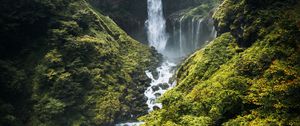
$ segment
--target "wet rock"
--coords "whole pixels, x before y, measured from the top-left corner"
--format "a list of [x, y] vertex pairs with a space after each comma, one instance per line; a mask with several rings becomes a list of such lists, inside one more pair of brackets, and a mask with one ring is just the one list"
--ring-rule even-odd
[[160, 97], [161, 95], [161, 93], [155, 93], [155, 95], [154, 93], [155, 97]]
[[151, 87], [154, 92], [159, 90], [159, 86], [153, 86]]
[[154, 71], [152, 72], [153, 78], [157, 80], [159, 77], [159, 73], [156, 71]]
[[167, 83], [163, 83], [158, 85], [161, 89], [165, 90], [169, 88], [169, 84]]
[[150, 102], [152, 104], [156, 103], [155, 102], [155, 99], [151, 99]]
[[153, 106], [153, 110], [157, 110], [161, 108], [157, 106]]
[[176, 76], [172, 76], [169, 80], [169, 82], [167, 83], [172, 84], [175, 80], [176, 82]]

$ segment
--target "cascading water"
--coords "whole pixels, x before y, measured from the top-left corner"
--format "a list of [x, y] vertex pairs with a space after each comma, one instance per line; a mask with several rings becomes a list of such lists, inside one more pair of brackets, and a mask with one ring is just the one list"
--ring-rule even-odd
[[156, 100], [157, 99], [169, 89], [176, 85], [174, 84], [176, 83], [170, 83], [169, 81], [175, 71], [174, 69], [171, 69], [177, 65], [168, 61], [166, 61], [162, 63], [162, 64], [158, 69], [157, 67], [158, 77], [156, 80], [153, 76], [151, 72], [147, 71], [146, 72], [147, 76], [152, 80], [151, 84], [147, 89], [145, 92], [145, 96], [148, 98], [147, 103], [147, 104], [149, 108], [149, 112], [153, 111], [156, 108], [162, 108], [162, 104], [161, 103], [157, 103]]
[[[200, 18], [202, 19], [198, 20], [197, 24], [197, 28], [196, 33], [198, 35], [200, 34], [201, 27], [203, 20], [203, 18]], [[199, 36], [197, 36], [196, 35], [195, 41], [196, 41], [194, 45], [195, 45], [196, 48], [198, 45], [199, 40]]]
[[182, 22], [184, 18], [184, 16], [180, 19], [179, 24], [179, 44], [180, 56], [184, 55], [183, 54], [183, 41], [182, 28]]
[[176, 57], [181, 56], [179, 57], [184, 57], [190, 54], [196, 50], [203, 46], [208, 42], [216, 37], [216, 31], [214, 28], [213, 24], [213, 20], [207, 17], [197, 16], [193, 17], [181, 16], [181, 17], [174, 19], [173, 18], [172, 29], [172, 33], [168, 42], [169, 47], [166, 47], [167, 52], [168, 54], [169, 52], [168, 57]]
[[169, 80], [173, 75], [174, 71], [172, 71], [172, 67], [176, 66], [177, 65], [173, 63], [168, 61], [166, 56], [165, 53], [165, 49], [168, 39], [168, 35], [166, 32], [166, 21], [163, 15], [163, 11], [162, 0], [149, 0], [147, 1], [148, 5], [148, 19], [146, 22], [147, 32], [148, 37], [149, 45], [155, 47], [159, 52], [163, 54], [165, 59], [162, 64], [158, 69], [157, 67], [158, 76], [157, 78], [153, 77], [152, 73], [148, 71], [146, 71], [147, 76], [152, 80], [150, 87], [148, 87], [144, 94], [147, 98], [147, 103], [149, 110], [147, 111], [151, 112], [154, 108], [162, 108], [162, 106], [160, 103], [156, 103], [156, 99], [172, 86], [173, 85], [169, 84]]
[[[164, 57], [163, 63], [155, 70], [158, 74], [157, 76], [153, 76], [153, 74], [149, 71], [145, 71], [145, 74], [152, 80], [150, 85], [144, 93], [147, 98], [148, 112], [158, 109], [163, 107], [161, 103], [157, 103], [156, 100], [168, 90], [175, 86], [176, 82], [170, 82], [170, 78], [174, 75], [176, 63], [174, 63], [178, 58], [183, 57], [197, 49], [205, 41], [209, 41], [211, 37], [216, 37], [216, 32], [214, 29], [212, 24], [208, 24], [209, 20], [208, 22], [204, 22], [205, 18], [192, 18], [190, 23], [187, 23], [188, 19], [187, 21], [183, 15], [173, 26], [173, 31], [170, 41], [168, 35], [166, 32], [166, 22], [163, 16], [162, 0], [148, 0], [148, 19], [145, 24], [147, 28], [147, 31], [149, 46], [152, 46], [161, 53]], [[115, 126], [138, 126], [144, 123], [142, 122], [134, 122], [132, 123], [126, 123], [118, 124]], [[167, 42], [171, 42], [173, 46], [173, 50], [166, 49]], [[203, 29], [205, 25], [206, 29]]]
[[168, 40], [168, 36], [166, 32], [166, 21], [163, 15], [162, 1], [160, 0], [149, 0], [147, 1], [148, 7], [148, 20], [146, 21], [147, 33], [147, 34], [149, 45], [154, 47], [161, 53], [163, 53], [164, 50]]

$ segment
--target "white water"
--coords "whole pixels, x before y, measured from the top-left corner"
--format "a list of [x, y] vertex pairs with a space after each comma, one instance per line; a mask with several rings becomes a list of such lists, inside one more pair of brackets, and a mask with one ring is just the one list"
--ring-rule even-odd
[[195, 41], [194, 37], [195, 33], [194, 34], [195, 30], [194, 26], [195, 18], [193, 18], [192, 21], [192, 27], [191, 25], [192, 29], [192, 45], [195, 45]]
[[[148, 112], [150, 112], [154, 110], [155, 108], [160, 109], [163, 107], [161, 103], [156, 102], [157, 99], [168, 90], [174, 87], [176, 83], [177, 82], [170, 83], [170, 78], [174, 75], [175, 71], [174, 66], [175, 68], [176, 64], [168, 61], [169, 60], [165, 60], [160, 67], [157, 68], [156, 71], [158, 74], [156, 78], [150, 71], [145, 71], [145, 73], [151, 80], [150, 86], [147, 89], [144, 93], [144, 94], [147, 98], [147, 102], [146, 103], [148, 106]], [[141, 122], [129, 122], [131, 123], [126, 123], [116, 124], [116, 126], [139, 126], [145, 123]]]
[[[202, 21], [203, 23], [203, 19], [202, 17], [199, 21], [198, 19], [197, 28], [196, 34], [199, 35], [200, 33], [201, 27]], [[196, 48], [198, 45], [199, 40], [199, 36], [196, 36], [195, 42], [196, 41], [194, 45], [195, 45]]]
[[168, 36], [166, 32], [166, 21], [163, 15], [162, 1], [160, 0], [147, 0], [148, 8], [148, 20], [146, 21], [147, 33], [147, 34], [149, 45], [154, 47], [161, 53], [163, 52], [166, 46], [168, 40]]
[[141, 122], [133, 122], [131, 123], [125, 123], [117, 124], [114, 126], [139, 126], [145, 123]]
[[182, 31], [182, 22], [184, 18], [184, 16], [180, 19], [179, 23], [180, 27], [179, 25], [179, 44], [180, 56], [183, 56], [184, 51], [183, 50], [183, 40], [182, 36], [183, 38]]
[[[166, 21], [163, 15], [163, 11], [162, 0], [147, 0], [148, 8], [148, 19], [146, 22], [147, 32], [149, 45], [155, 47], [157, 51], [163, 54], [165, 59], [160, 67], [157, 68], [156, 71], [158, 73], [158, 77], [156, 79], [150, 71], [146, 71], [146, 75], [152, 80], [150, 84], [150, 87], [148, 87], [144, 94], [147, 98], [147, 102], [146, 103], [148, 106], [148, 112], [150, 112], [154, 110], [154, 108], [162, 108], [162, 104], [161, 103], [157, 103], [157, 99], [174, 85], [170, 84], [169, 80], [173, 75], [175, 71], [171, 69], [177, 65], [167, 60], [168, 59], [167, 54], [168, 54], [165, 49], [169, 37], [167, 33], [166, 32]], [[182, 45], [182, 43], [179, 44]]]
[[154, 76], [153, 76], [151, 72], [147, 71], [146, 70], [146, 74], [152, 81], [150, 85], [150, 87], [148, 87], [144, 94], [148, 99], [146, 103], [147, 103], [149, 109], [148, 112], [149, 112], [153, 111], [154, 107], [161, 108], [162, 108], [162, 104], [156, 102], [157, 99], [168, 90], [174, 86], [175, 86], [175, 83], [171, 83], [169, 82], [171, 77], [172, 77], [175, 72], [175, 71], [173, 68], [177, 65], [174, 63], [172, 63], [168, 61], [164, 61], [161, 66], [157, 68], [158, 76], [157, 80]]

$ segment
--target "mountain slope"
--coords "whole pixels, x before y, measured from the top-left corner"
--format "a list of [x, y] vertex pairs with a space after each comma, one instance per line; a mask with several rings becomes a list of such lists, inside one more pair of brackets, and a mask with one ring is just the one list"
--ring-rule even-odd
[[224, 0], [214, 14], [214, 18], [217, 26], [219, 37], [214, 40], [208, 46], [192, 55], [182, 64], [177, 73], [177, 86], [173, 89], [167, 92], [160, 100], [163, 104], [163, 109], [155, 111], [146, 116], [142, 117], [141, 120], [146, 121], [145, 125], [247, 125], [299, 125], [300, 95], [300, 65], [299, 44], [300, 36], [300, 18], [299, 1], [293, 0], [282, 1], [278, 0], [267, 1], [261, 0], [257, 1], [245, 0]]
[[47, 126], [84, 125], [112, 125], [117, 122], [126, 120], [133, 119], [147, 112], [147, 108], [143, 94], [145, 88], [150, 81], [144, 73], [145, 70], [153, 70], [159, 63], [160, 57], [154, 50], [147, 47], [132, 39], [123, 31], [108, 17], [106, 17], [95, 11], [83, 0], [18, 0], [14, 1], [1, 1], [1, 15], [1, 37], [3, 39], [0, 45], [1, 50], [0, 67], [1, 72], [0, 81], [1, 85], [0, 108], [0, 125], [43, 125]]

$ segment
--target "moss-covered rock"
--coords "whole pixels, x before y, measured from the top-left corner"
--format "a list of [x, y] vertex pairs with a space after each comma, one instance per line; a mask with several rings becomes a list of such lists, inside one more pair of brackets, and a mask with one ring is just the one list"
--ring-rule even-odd
[[163, 109], [157, 110], [139, 119], [145, 121], [145, 125], [252, 125], [299, 125], [300, 96], [299, 92], [300, 82], [299, 78], [300, 68], [299, 42], [300, 31], [298, 25], [299, 19], [299, 10], [300, 2], [291, 0], [283, 2], [275, 0], [271, 2], [267, 1], [229, 0], [225, 0], [219, 7], [214, 15], [219, 33], [219, 37], [212, 41], [209, 45], [195, 53], [191, 56], [182, 64], [177, 73], [177, 86], [173, 89], [165, 93], [160, 100], [163, 104]]

